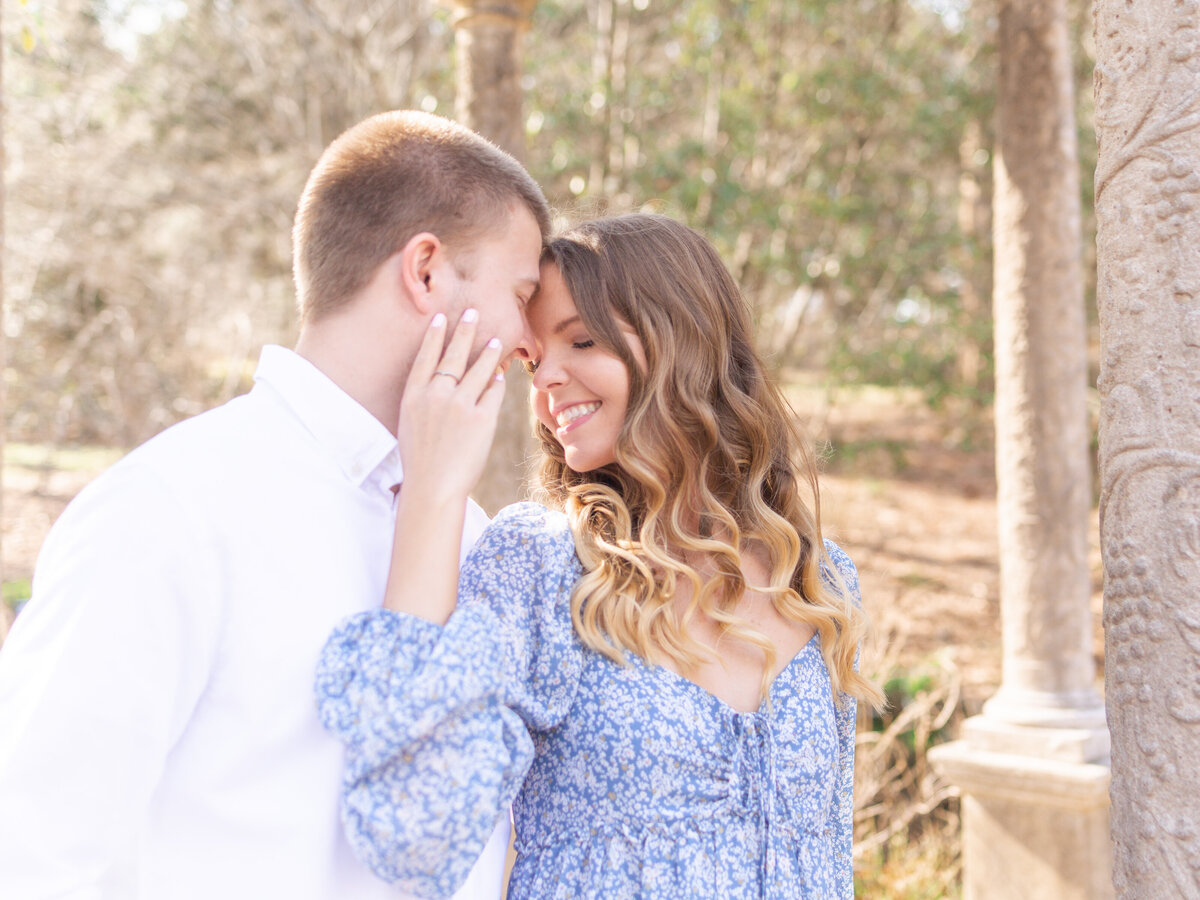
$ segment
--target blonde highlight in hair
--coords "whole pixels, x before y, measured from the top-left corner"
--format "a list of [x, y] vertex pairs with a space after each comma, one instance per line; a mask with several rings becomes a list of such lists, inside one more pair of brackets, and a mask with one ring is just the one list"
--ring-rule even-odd
[[[544, 452], [539, 481], [546, 500], [567, 512], [585, 571], [571, 597], [572, 620], [584, 644], [621, 663], [627, 650], [649, 659], [665, 656], [686, 672], [710, 657], [710, 651], [688, 633], [689, 622], [707, 615], [725, 636], [759, 648], [764, 658], [762, 693], [766, 697], [776, 653], [770, 639], [735, 610], [748, 587], [765, 594], [781, 617], [816, 628], [835, 693], [844, 691], [877, 705], [883, 699], [877, 688], [855, 671], [855, 659], [866, 621], [827, 557], [821, 535], [815, 458], [794, 424], [794, 416], [753, 350], [748, 313], [739, 289], [711, 245], [695, 231], [664, 216], [637, 214], [590, 221], [549, 242], [544, 258], [556, 265], [592, 340], [624, 361], [630, 377], [629, 409], [615, 448], [616, 463], [591, 472], [572, 472], [553, 433], [542, 424], [536, 429]], [[769, 583], [747, 586], [741, 569], [742, 550], [752, 544], [765, 549], [769, 562]], [[644, 368], [634, 359], [619, 323], [633, 327], [646, 357]], [[679, 615], [671, 603], [681, 579], [691, 586], [689, 606]], [[704, 572], [688, 560], [705, 559]]]

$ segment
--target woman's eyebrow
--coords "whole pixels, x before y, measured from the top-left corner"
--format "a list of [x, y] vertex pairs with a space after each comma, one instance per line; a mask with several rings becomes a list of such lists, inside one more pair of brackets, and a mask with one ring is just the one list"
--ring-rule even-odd
[[556, 325], [552, 330], [553, 334], [557, 335], [576, 322], [580, 321], [580, 317], [578, 315], [574, 315], [563, 320]]

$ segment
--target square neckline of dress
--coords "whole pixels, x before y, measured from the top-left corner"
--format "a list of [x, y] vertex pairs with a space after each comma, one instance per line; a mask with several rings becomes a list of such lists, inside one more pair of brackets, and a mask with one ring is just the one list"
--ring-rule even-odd
[[626, 655], [634, 657], [640, 665], [675, 683], [680, 683], [697, 692], [711, 704], [717, 705], [723, 713], [746, 717], [764, 715], [768, 710], [769, 699], [776, 687], [807, 653], [815, 644], [819, 653], [819, 631], [814, 631], [813, 635], [788, 661], [771, 682], [766, 696], [755, 710], [742, 710], [737, 708], [686, 676], [662, 665], [645, 659], [631, 651]]

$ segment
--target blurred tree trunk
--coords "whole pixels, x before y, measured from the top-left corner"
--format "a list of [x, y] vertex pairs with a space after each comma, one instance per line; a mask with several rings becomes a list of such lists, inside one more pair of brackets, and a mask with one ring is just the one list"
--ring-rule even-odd
[[[614, 32], [613, 21], [616, 14], [616, 0], [600, 0], [594, 4], [595, 18], [590, 17], [595, 31], [595, 41], [592, 54], [592, 75], [594, 90], [592, 98], [603, 97], [604, 101], [598, 112], [599, 124], [597, 130], [601, 149], [592, 156], [587, 183], [592, 194], [598, 198], [606, 195], [612, 143], [612, 76], [614, 49]], [[595, 107], [595, 102], [589, 101], [590, 106]]]
[[595, 31], [592, 59], [593, 90], [587, 104], [595, 111], [601, 147], [592, 157], [587, 183], [588, 195], [597, 202], [596, 212], [607, 211], [609, 203], [626, 189], [625, 173], [631, 165], [636, 165], [636, 144], [630, 142], [626, 130], [626, 116], [628, 108], [628, 66], [630, 47], [630, 0], [597, 0], [590, 5], [595, 16], [589, 15]]
[[957, 212], [959, 229], [963, 237], [956, 261], [962, 276], [960, 297], [967, 338], [959, 342], [957, 352], [957, 377], [961, 384], [973, 393], [980, 386], [984, 363], [983, 347], [976, 337], [978, 325], [988, 314], [985, 297], [978, 287], [981, 280], [981, 261], [976, 259], [975, 251], [985, 230], [991, 226], [990, 194], [984, 191], [985, 172], [977, 156], [984, 147], [981, 124], [973, 120], [964, 131], [959, 146], [960, 168]]
[[[457, 56], [457, 84], [456, 115], [459, 121], [487, 138], [522, 162], [526, 151], [522, 96], [522, 33], [527, 28], [536, 0], [511, 0], [502, 3], [491, 0], [456, 0], [455, 41]], [[528, 394], [528, 380], [519, 366], [511, 366], [497, 434], [483, 479], [475, 491], [476, 500], [490, 513], [520, 498], [533, 446]]]

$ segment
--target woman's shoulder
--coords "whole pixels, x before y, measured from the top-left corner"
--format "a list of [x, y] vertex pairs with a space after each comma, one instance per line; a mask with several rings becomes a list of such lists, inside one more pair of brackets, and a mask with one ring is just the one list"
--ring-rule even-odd
[[[850, 595], [857, 600], [861, 596], [857, 570], [849, 555], [831, 540], [825, 539], [824, 546], [826, 555], [836, 571], [837, 575], [849, 591]], [[825, 578], [836, 585], [837, 579], [831, 577], [831, 572], [824, 571]]]
[[555, 559], [567, 562], [574, 558], [574, 540], [566, 514], [532, 502], [519, 502], [507, 506], [500, 510], [487, 527], [477, 546], [493, 554], [514, 555], [527, 558], [540, 558], [544, 563]]
[[489, 605], [501, 624], [508, 622], [519, 623], [520, 628], [561, 635], [555, 640], [564, 645], [570, 644], [571, 623], [568, 603], [571, 591], [582, 571], [566, 516], [534, 503], [519, 503], [502, 509], [491, 522], [468, 556], [461, 571], [459, 596], [482, 601]]
[[538, 503], [530, 501], [523, 501], [508, 505], [500, 510], [490, 523], [489, 529], [495, 533], [518, 538], [536, 539], [541, 538], [551, 541], [572, 540], [568, 519], [563, 512], [550, 509]]
[[503, 507], [492, 520], [492, 525], [510, 528], [524, 528], [530, 530], [569, 531], [569, 525], [565, 513], [551, 509], [539, 503], [531, 501], [520, 501]]

